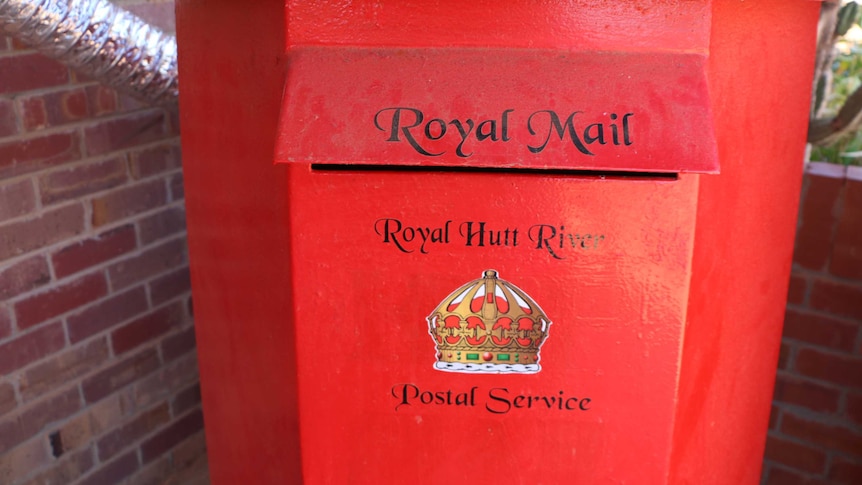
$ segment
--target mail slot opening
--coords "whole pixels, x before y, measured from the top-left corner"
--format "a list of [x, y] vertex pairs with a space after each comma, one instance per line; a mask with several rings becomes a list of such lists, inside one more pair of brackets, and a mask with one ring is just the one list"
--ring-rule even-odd
[[679, 179], [679, 174], [672, 172], [646, 172], [570, 169], [543, 169], [516, 167], [484, 167], [462, 166], [416, 166], [412, 165], [404, 166], [363, 164], [359, 165], [329, 164], [311, 164], [311, 170], [319, 172], [392, 172], [419, 173], [476, 173], [540, 175], [545, 176], [562, 176], [605, 179], [637, 179], [675, 181]]

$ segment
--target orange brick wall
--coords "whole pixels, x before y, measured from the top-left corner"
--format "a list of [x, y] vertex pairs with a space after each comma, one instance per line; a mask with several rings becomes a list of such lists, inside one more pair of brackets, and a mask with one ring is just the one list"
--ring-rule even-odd
[[[206, 465], [186, 250], [182, 178], [176, 106], [156, 109], [122, 96], [9, 39], [0, 37], [0, 483], [6, 485], [59, 483], [100, 484], [189, 483]], [[118, 2], [168, 29], [174, 28], [172, 2], [139, 0]]]
[[769, 433], [765, 455], [764, 484], [779, 485], [862, 484], [862, 189], [862, 168], [850, 169], [850, 179], [841, 167], [812, 164], [815, 173], [809, 173], [804, 180], [792, 275]]

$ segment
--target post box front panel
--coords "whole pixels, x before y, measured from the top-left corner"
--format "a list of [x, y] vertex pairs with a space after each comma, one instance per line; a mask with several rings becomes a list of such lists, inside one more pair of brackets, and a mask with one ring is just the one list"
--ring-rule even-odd
[[288, 51], [288, 71], [277, 152], [278, 161], [342, 164], [597, 170], [612, 171], [716, 173], [719, 169], [705, 71], [706, 55], [688, 52], [574, 52], [532, 49], [422, 48], [377, 48], [302, 46]]
[[522, 483], [663, 483], [667, 473], [691, 253], [697, 179], [661, 180], [519, 174], [313, 170], [306, 164], [291, 164], [289, 175], [291, 246], [296, 327], [302, 456], [307, 483], [510, 483], [515, 476]]

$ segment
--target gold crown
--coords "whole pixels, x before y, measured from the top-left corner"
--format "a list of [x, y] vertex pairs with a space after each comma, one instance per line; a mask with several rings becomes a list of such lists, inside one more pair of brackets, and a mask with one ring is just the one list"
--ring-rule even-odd
[[437, 360], [434, 367], [439, 370], [455, 372], [488, 373], [534, 373], [539, 371], [539, 350], [547, 336], [550, 322], [541, 309], [526, 293], [507, 281], [497, 278], [497, 271], [487, 270], [482, 278], [470, 282], [457, 289], [441, 302], [435, 311], [427, 318], [430, 333], [436, 344]]

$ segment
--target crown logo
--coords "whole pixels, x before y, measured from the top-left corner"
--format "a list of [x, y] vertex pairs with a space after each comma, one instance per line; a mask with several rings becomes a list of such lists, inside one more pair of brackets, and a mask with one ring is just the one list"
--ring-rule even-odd
[[462, 286], [445, 298], [427, 319], [430, 333], [435, 343], [437, 356], [434, 368], [442, 371], [472, 373], [538, 373], [541, 369], [539, 362], [539, 351], [547, 336], [550, 322], [541, 309], [526, 293], [507, 281], [497, 278], [497, 271], [487, 270], [482, 278], [470, 282]]

